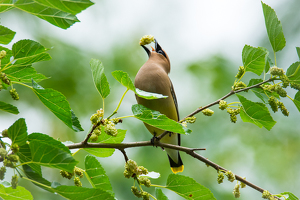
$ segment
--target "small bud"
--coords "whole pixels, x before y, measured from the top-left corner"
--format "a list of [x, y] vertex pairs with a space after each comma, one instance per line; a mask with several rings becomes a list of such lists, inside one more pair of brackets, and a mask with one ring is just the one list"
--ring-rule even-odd
[[299, 84], [292, 82], [290, 85], [291, 88], [295, 89], [300, 91], [300, 84]]
[[228, 171], [224, 174], [227, 176], [228, 180], [228, 181], [233, 182], [235, 179], [235, 175], [230, 171]]
[[74, 176], [74, 174], [63, 170], [60, 171], [61, 176], [65, 178], [70, 179]]
[[234, 76], [238, 79], [239, 79], [244, 75], [245, 71], [245, 70], [244, 66], [240, 66], [238, 70], [238, 72], [236, 76]]
[[270, 74], [274, 76], [283, 76], [284, 74], [284, 70], [281, 68], [276, 67], [278, 66], [274, 66], [270, 68]]
[[233, 195], [234, 193], [235, 198], [239, 198], [240, 196], [240, 189], [239, 191], [240, 185], [237, 183], [234, 188], [233, 191]]
[[155, 41], [154, 36], [150, 35], [146, 35], [144, 36], [140, 39], [139, 45], [140, 44], [141, 45], [145, 45], [150, 44], [150, 43]]
[[143, 197], [142, 196], [142, 193], [140, 192], [136, 186], [131, 186], [131, 190], [134, 195], [139, 198]]
[[80, 177], [81, 179], [84, 175], [84, 171], [82, 169], [75, 166], [74, 171], [74, 173]]
[[5, 156], [6, 158], [7, 152], [4, 148], [0, 148], [0, 155], [4, 160]]
[[6, 51], [4, 50], [3, 49], [0, 53], [0, 59], [3, 59], [6, 55]]
[[281, 111], [284, 116], [289, 116], [289, 113], [285, 106], [282, 102], [278, 102], [278, 107], [279, 107]]
[[115, 125], [111, 122], [107, 124], [106, 124], [104, 128], [104, 132], [109, 135], [114, 137], [117, 136], [118, 132], [116, 128], [115, 129]]
[[220, 100], [219, 103], [219, 109], [223, 110], [227, 108], [228, 106], [227, 102], [223, 100]]
[[150, 187], [151, 185], [151, 181], [147, 178], [143, 176], [139, 177], [138, 179], [141, 185], [142, 184], [146, 186], [146, 187]]
[[275, 88], [275, 92], [281, 96], [282, 97], [286, 97], [287, 95], [287, 93], [280, 85], [276, 85]]
[[6, 166], [5, 168], [4, 166], [0, 168], [0, 180], [3, 180], [5, 176], [6, 168]]
[[90, 138], [90, 139], [92, 142], [96, 142], [98, 139], [98, 135], [97, 135], [93, 133], [92, 134]]
[[224, 173], [223, 172], [219, 172], [218, 175], [217, 180], [218, 184], [219, 184], [223, 183], [224, 177]]
[[14, 89], [12, 89], [9, 91], [11, 96], [14, 100], [19, 100], [19, 96], [17, 92], [16, 93], [16, 89], [12, 88]]
[[6, 129], [2, 131], [2, 136], [4, 137], [8, 137], [8, 129]]
[[13, 144], [11, 147], [12, 152], [16, 154], [17, 153], [19, 152], [19, 148], [18, 144]]
[[[240, 182], [240, 184], [241, 188], [245, 188], [246, 186], [246, 184], [242, 182]], [[246, 178], [244, 177], [242, 178], [246, 180]]]
[[16, 189], [16, 188], [18, 184], [18, 177], [19, 176], [16, 175], [12, 176], [11, 183], [11, 185], [12, 189]]
[[82, 187], [82, 184], [79, 177], [74, 177], [74, 182], [75, 186], [80, 187]]
[[212, 116], [214, 114], [214, 110], [213, 112], [212, 110], [207, 108], [208, 109], [205, 109], [201, 112], [205, 115], [208, 116]]
[[272, 110], [273, 110], [274, 113], [278, 111], [278, 106], [276, 98], [273, 96], [272, 96], [268, 99], [269, 105], [270, 105]]
[[282, 87], [285, 88], [288, 86], [289, 86], [289, 80], [287, 76], [286, 75], [282, 75], [281, 77], [280, 75], [280, 78], [282, 82]]
[[184, 120], [188, 123], [195, 123], [196, 119], [196, 117], [194, 116], [190, 116], [192, 117], [188, 117]]
[[269, 199], [271, 196], [272, 195], [268, 192], [270, 191], [264, 190], [262, 194], [262, 198], [267, 199]]
[[8, 157], [8, 160], [12, 161], [10, 162], [15, 162], [15, 163], [19, 161], [19, 156], [14, 154], [10, 154]]

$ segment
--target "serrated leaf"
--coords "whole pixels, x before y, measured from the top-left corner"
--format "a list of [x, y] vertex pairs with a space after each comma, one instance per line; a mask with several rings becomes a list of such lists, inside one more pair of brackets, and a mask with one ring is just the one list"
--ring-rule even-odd
[[45, 6], [57, 9], [75, 15], [90, 6], [94, 4], [94, 3], [88, 0], [78, 0], [74, 1], [66, 0], [54, 0], [50, 1], [44, 0], [36, 0], [36, 2], [40, 2], [39, 3], [44, 5]]
[[69, 28], [72, 25], [76, 22], [79, 22], [75, 15], [53, 8], [46, 6], [43, 5], [33, 0], [17, 0], [14, 4], [15, 7], [38, 17], [58, 27], [65, 29]]
[[38, 164], [41, 165], [52, 168], [56, 168], [70, 172], [73, 172], [73, 170], [75, 166], [78, 162], [73, 158], [71, 154], [64, 151], [59, 148], [54, 148], [51, 144], [49, 145], [44, 143], [40, 143], [40, 141], [32, 140], [34, 141], [30, 141], [29, 146], [31, 151], [32, 159], [32, 163]]
[[129, 73], [124, 72], [120, 70], [116, 70], [118, 71], [113, 71], [112, 74], [114, 78], [124, 86], [129, 89], [135, 92], [135, 87], [131, 79], [128, 74]]
[[295, 95], [294, 100], [293, 101], [299, 112], [300, 112], [300, 91], [298, 91]]
[[166, 98], [169, 96], [165, 96], [161, 94], [153, 93], [144, 91], [137, 88], [136, 88], [135, 92], [138, 96], [143, 98], [146, 99], [155, 99]]
[[54, 190], [56, 192], [62, 196], [68, 199], [77, 200], [81, 200], [85, 199], [92, 200], [115, 200], [115, 198], [109, 193], [101, 189], [97, 188], [88, 188], [73, 186], [66, 186], [62, 185], [62, 186], [55, 187]]
[[[98, 138], [98, 140], [94, 143], [121, 143], [124, 139], [126, 134], [126, 130], [117, 129], [118, 133], [116, 137], [111, 136], [107, 135], [104, 131], [104, 127], [102, 125], [101, 130], [101, 134]], [[114, 153], [115, 149], [109, 148], [85, 148], [84, 150], [91, 154], [96, 156], [99, 157], [108, 157], [112, 155]], [[91, 142], [90, 139], [89, 142]]]
[[247, 45], [245, 45], [242, 52], [242, 58], [243, 64], [245, 68], [245, 72], [250, 71], [260, 76], [263, 71], [264, 71], [266, 64], [266, 58], [267, 52], [266, 52], [261, 48], [257, 48]]
[[182, 126], [182, 125], [175, 121], [166, 117], [166, 116], [157, 111], [152, 110], [145, 107], [145, 106], [138, 104], [136, 104], [132, 106], [132, 111], [134, 115], [134, 117], [154, 127], [158, 128], [162, 130], [170, 131], [171, 132], [185, 134], [185, 132]]
[[14, 65], [4, 70], [3, 71], [11, 81], [21, 82], [25, 83], [29, 83], [32, 82], [32, 78], [35, 82], [39, 82], [48, 78], [42, 74], [36, 72], [36, 71], [31, 65], [23, 66], [14, 66]]
[[215, 198], [210, 190], [207, 188], [198, 183], [193, 179], [189, 177], [181, 175], [171, 174], [168, 177], [167, 181], [166, 188], [175, 192], [186, 199], [192, 200], [196, 199], [207, 200], [215, 200]]
[[16, 121], [15, 122], [13, 125], [8, 128], [8, 136], [11, 140], [13, 145], [14, 144], [18, 144], [20, 146], [24, 145], [26, 143], [27, 139], [27, 135], [28, 135], [27, 131], [27, 127], [24, 118], [21, 118]]
[[287, 69], [286, 75], [289, 79], [291, 81], [298, 83], [300, 83], [300, 62], [298, 61], [294, 63]]
[[0, 46], [0, 51], [4, 50], [5, 52], [6, 50], [6, 55], [5, 57], [1, 59], [1, 64], [3, 70], [3, 66], [7, 65], [11, 60], [11, 58], [13, 55], [12, 56], [12, 51], [10, 49]]
[[270, 67], [274, 65], [270, 57], [269, 56], [269, 52], [266, 48], [262, 47], [257, 47], [260, 49], [264, 51], [265, 53], [266, 51], [266, 54], [265, 59], [266, 57], [265, 62], [265, 68], [264, 69], [266, 74], [268, 72]]
[[94, 189], [95, 188], [99, 188], [110, 193], [110, 194], [114, 195], [114, 193], [108, 177], [105, 171], [99, 162], [95, 157], [88, 155], [85, 158], [85, 170], [91, 183]]
[[2, 0], [0, 6], [0, 13], [2, 13], [10, 10], [14, 8], [14, 7], [10, 5], [13, 5], [13, 0]]
[[[268, 103], [269, 96], [274, 96], [279, 99], [280, 99], [280, 97], [276, 92], [270, 93], [269, 91], [265, 91], [261, 88], [252, 88], [251, 91], [259, 98], [265, 103]], [[249, 86], [255, 85], [264, 81], [261, 79], [251, 79], [249, 82], [248, 86], [246, 87], [251, 87]], [[269, 83], [265, 83], [265, 85], [270, 85]]]
[[158, 200], [170, 200], [166, 197], [168, 196], [165, 196], [165, 195], [160, 188], [155, 188], [155, 195], [157, 199]]
[[279, 193], [282, 195], [288, 195], [288, 196], [287, 200], [298, 200], [300, 199], [293, 194], [294, 193], [288, 192]]
[[1, 110], [14, 114], [19, 114], [18, 108], [17, 107], [7, 103], [0, 101], [0, 110]]
[[104, 72], [104, 67], [100, 61], [96, 59], [91, 59], [90, 64], [90, 65], [92, 72], [94, 83], [98, 91], [103, 99], [105, 99], [110, 93], [109, 83], [108, 82], [106, 76]]
[[23, 144], [25, 145], [20, 146], [20, 149], [18, 153], [16, 154], [19, 156], [21, 164], [22, 163], [27, 163], [30, 168], [38, 174], [42, 175], [41, 166], [39, 164], [31, 163], [28, 162], [31, 162], [32, 160], [31, 151], [29, 145], [27, 144]]
[[30, 142], [35, 141], [40, 142], [38, 143], [43, 144], [51, 146], [54, 148], [57, 148], [64, 151], [68, 153], [70, 153], [70, 151], [68, 147], [67, 147], [61, 142], [45, 134], [39, 133], [31, 133], [28, 137], [28, 141]]
[[23, 66], [25, 65], [29, 65], [36, 62], [49, 60], [52, 58], [51, 57], [47, 52], [46, 54], [47, 49], [39, 43], [31, 40], [21, 40], [12, 45], [14, 46], [12, 48], [12, 53], [14, 57], [15, 62], [14, 65], [19, 65]]
[[[14, 37], [16, 33], [16, 32], [13, 31], [8, 28], [1, 25], [0, 26], [0, 43], [3, 44], [9, 44]], [[1, 3], [0, 5], [1, 7]]]
[[22, 200], [32, 200], [33, 198], [30, 192], [23, 187], [19, 186], [15, 189], [12, 189], [12, 187], [5, 187], [2, 185], [0, 185], [0, 197], [4, 200], [17, 200], [15, 199]]
[[74, 131], [78, 132], [80, 131], [84, 131], [84, 130], [81, 126], [80, 122], [78, 118], [75, 114], [73, 110], [71, 108], [72, 122], [72, 127]]
[[253, 102], [240, 95], [236, 94], [240, 101], [243, 106], [241, 110], [240, 115], [243, 121], [245, 122], [249, 122], [254, 124], [261, 128], [261, 127], [265, 127], [267, 130], [271, 130], [271, 129], [276, 123], [276, 121], [274, 121], [267, 107], [262, 103]]
[[32, 81], [33, 86], [32, 89], [37, 96], [46, 107], [70, 128], [74, 130], [74, 131], [78, 131], [78, 128], [74, 129], [73, 126], [73, 122], [75, 123], [74, 126], [78, 127], [77, 121], [72, 118], [72, 114], [70, 106], [68, 102], [63, 94], [53, 89], [45, 89], [39, 85], [33, 80]]
[[285, 47], [286, 43], [285, 38], [284, 36], [281, 22], [279, 21], [275, 12], [271, 7], [266, 4], [262, 2], [261, 1], [263, 10], [265, 21], [265, 23], [269, 39], [272, 47], [275, 53], [276, 52], [281, 50]]

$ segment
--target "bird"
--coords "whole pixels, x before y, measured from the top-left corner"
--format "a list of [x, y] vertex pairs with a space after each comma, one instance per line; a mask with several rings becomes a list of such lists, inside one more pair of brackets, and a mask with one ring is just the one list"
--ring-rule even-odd
[[[136, 88], [148, 92], [160, 94], [167, 96], [167, 98], [153, 99], [146, 99], [142, 98], [137, 95], [136, 96], [137, 103], [142, 105], [152, 110], [158, 111], [162, 114], [166, 115], [167, 117], [176, 121], [179, 121], [179, 117], [178, 106], [176, 97], [173, 85], [168, 75], [170, 72], [170, 62], [169, 58], [167, 54], [161, 47], [158, 43], [156, 39], [154, 39], [155, 49], [151, 46], [152, 50], [151, 52], [145, 45], [141, 45], [147, 53], [149, 58], [143, 65], [139, 70], [135, 78], [134, 84]], [[175, 174], [184, 170], [184, 166], [178, 150], [171, 149], [165, 148], [168, 156], [172, 172]], [[166, 143], [176, 145], [180, 145], [181, 141], [180, 134], [176, 133], [169, 132], [160, 140], [162, 143]], [[144, 124], [148, 130], [154, 137], [161, 134], [165, 131], [147, 124], [145, 122]]]

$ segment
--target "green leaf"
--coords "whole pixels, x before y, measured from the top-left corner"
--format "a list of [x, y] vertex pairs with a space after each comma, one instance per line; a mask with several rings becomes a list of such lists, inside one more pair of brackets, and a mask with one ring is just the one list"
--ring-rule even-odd
[[284, 192], [279, 194], [284, 195], [288, 195], [288, 198], [285, 200], [298, 200], [300, 199], [296, 197], [293, 193], [289, 192]]
[[[3, 44], [9, 44], [14, 37], [16, 33], [16, 32], [13, 31], [8, 28], [1, 25], [0, 26], [0, 43]], [[1, 3], [0, 5], [1, 7]]]
[[[269, 91], [265, 91], [261, 88], [252, 88], [251, 91], [259, 98], [265, 103], [268, 103], [269, 96], [274, 96], [279, 99], [280, 99], [280, 97], [276, 92], [270, 93]], [[255, 85], [264, 81], [261, 79], [251, 79], [249, 82], [248, 86], [246, 87], [251, 87], [249, 86]], [[269, 83], [265, 83], [265, 85], [270, 85]]]
[[271, 130], [271, 129], [276, 123], [276, 121], [274, 121], [267, 107], [262, 103], [253, 102], [240, 95], [236, 94], [240, 101], [243, 106], [241, 110], [240, 115], [243, 121], [245, 122], [249, 122], [254, 124], [261, 128], [261, 127], [265, 127], [267, 130]]
[[267, 52], [262, 49], [263, 48], [257, 48], [247, 45], [245, 45], [242, 52], [242, 58], [243, 64], [245, 68], [245, 72], [250, 71], [260, 76], [263, 71], [264, 71], [266, 64], [266, 60]]
[[65, 29], [69, 28], [72, 25], [76, 22], [79, 22], [75, 15], [47, 6], [45, 6], [33, 0], [17, 0], [14, 4], [15, 7], [38, 17], [58, 27]]
[[4, 187], [1, 183], [0, 188], [0, 197], [4, 200], [17, 200], [15, 199], [22, 200], [33, 200], [33, 198], [30, 192], [23, 187], [19, 186], [15, 189], [12, 189], [12, 187]]
[[297, 54], [299, 59], [300, 59], [300, 47], [296, 47]]
[[135, 92], [138, 96], [143, 98], [146, 99], [155, 99], [166, 98], [169, 96], [165, 96], [161, 94], [153, 93], [144, 91], [137, 88], [136, 88]]
[[135, 117], [136, 118], [154, 127], [164, 130], [177, 133], [185, 134], [185, 132], [182, 126], [182, 125], [175, 121], [166, 117], [166, 116], [157, 111], [152, 110], [147, 108], [142, 105], [138, 104], [136, 104], [132, 106], [132, 111]]
[[49, 60], [52, 58], [51, 57], [47, 52], [46, 54], [47, 49], [39, 43], [31, 40], [20, 40], [13, 45], [12, 49], [12, 53], [14, 57], [15, 62], [14, 65], [20, 65], [22, 66], [31, 64], [36, 62]]
[[21, 164], [22, 163], [27, 163], [30, 168], [38, 174], [42, 175], [41, 166], [39, 164], [33, 163], [29, 163], [30, 162], [32, 161], [31, 151], [29, 145], [27, 144], [23, 144], [25, 145], [20, 146], [20, 149], [18, 153], [16, 154], [19, 156]]
[[286, 75], [289, 79], [291, 81], [298, 83], [300, 83], [300, 62], [298, 61], [294, 63], [287, 69]]
[[286, 43], [285, 38], [284, 36], [281, 22], [279, 21], [275, 12], [271, 7], [266, 4], [262, 2], [261, 1], [263, 10], [265, 21], [265, 23], [269, 39], [271, 44], [274, 51], [275, 52], [282, 50], [285, 47]]
[[293, 101], [299, 112], [300, 112], [300, 91], [298, 91], [295, 95], [294, 100]]
[[166, 197], [168, 196], [165, 196], [165, 195], [160, 188], [155, 188], [155, 195], [157, 199], [158, 200], [170, 200]]
[[78, 118], [75, 114], [73, 110], [71, 108], [72, 120], [72, 126], [73, 130], [77, 132], [81, 131], [85, 131], [84, 130], [81, 126], [80, 122]]
[[114, 195], [114, 193], [108, 177], [106, 174], [105, 170], [104, 170], [99, 162], [95, 157], [88, 155], [85, 158], [85, 169], [89, 179], [94, 189], [95, 188], [99, 188], [108, 192], [113, 195]]
[[124, 86], [129, 89], [135, 92], [135, 87], [131, 79], [128, 74], [128, 73], [118, 70], [117, 71], [113, 71], [112, 74], [114, 78]]
[[24, 145], [26, 143], [27, 139], [27, 135], [28, 135], [27, 131], [27, 127], [24, 118], [21, 118], [16, 121], [15, 122], [13, 125], [8, 128], [8, 136], [11, 140], [13, 145], [14, 144], [18, 144], [20, 146]]
[[104, 67], [100, 61], [96, 59], [91, 59], [90, 64], [90, 65], [92, 72], [94, 83], [98, 91], [103, 99], [105, 99], [110, 93], [109, 83], [108, 82], [106, 76], [104, 72]]
[[0, 13], [2, 13], [10, 10], [14, 8], [12, 5], [13, 5], [13, 0], [2, 0], [0, 6]]
[[269, 56], [269, 52], [266, 48], [262, 47], [257, 47], [260, 49], [264, 51], [265, 53], [266, 51], [266, 54], [265, 59], [266, 57], [265, 61], [266, 63], [265, 64], [265, 68], [264, 69], [266, 74], [268, 72], [270, 67], [274, 65], [270, 57]]
[[4, 66], [11, 62], [11, 58], [13, 55], [12, 56], [12, 51], [10, 49], [0, 46], [0, 51], [4, 50], [5, 52], [6, 50], [6, 55], [5, 57], [1, 59], [1, 64], [3, 70], [3, 66]]
[[62, 185], [55, 188], [54, 189], [55, 192], [68, 199], [77, 200], [81, 200], [85, 199], [92, 200], [115, 200], [115, 198], [109, 193], [101, 189], [97, 188], [88, 188], [73, 186], [66, 186]]
[[71, 154], [57, 147], [52, 146], [54, 141], [54, 139], [53, 139], [49, 141], [49, 144], [46, 144], [37, 140], [34, 140], [30, 141], [29, 146], [31, 151], [32, 159], [32, 163], [39, 164], [47, 167], [56, 168], [70, 172], [73, 172], [73, 170], [75, 166], [78, 162], [73, 158]]
[[[39, 85], [33, 80], [32, 81], [33, 86], [32, 89], [37, 96], [46, 107], [55, 115], [69, 127], [75, 131], [78, 131], [78, 119], [76, 120], [73, 115], [69, 104], [64, 95], [57, 91], [53, 89], [45, 89]], [[77, 127], [74, 129], [73, 126]]]
[[18, 108], [17, 107], [7, 103], [0, 101], [0, 110], [1, 110], [14, 114], [19, 114]]
[[14, 66], [14, 65], [10, 67], [2, 71], [7, 74], [8, 78], [12, 81], [20, 82], [29, 83], [33, 80], [32, 79], [36, 82], [39, 82], [48, 78], [43, 75], [44, 74], [37, 73], [35, 69], [30, 65], [24, 66]]
[[189, 177], [181, 175], [171, 174], [168, 176], [166, 188], [175, 192], [186, 199], [193, 200], [193, 199], [210, 200], [215, 200], [215, 198], [210, 190], [207, 188], [198, 183], [193, 179]]
[[75, 15], [90, 6], [94, 4], [94, 3], [88, 0], [78, 0], [74, 1], [66, 0], [54, 0], [50, 1], [44, 0], [34, 0], [37, 2], [44, 5], [45, 6], [58, 9], [59, 10]]
[[[126, 130], [117, 129], [118, 131], [118, 133], [116, 137], [111, 136], [107, 135], [104, 131], [104, 127], [102, 125], [101, 130], [101, 134], [98, 138], [98, 140], [94, 143], [121, 143], [124, 139], [126, 134]], [[109, 148], [85, 148], [84, 150], [91, 154], [92, 154], [98, 157], [108, 157], [112, 155], [114, 153], [115, 149]], [[91, 142], [90, 140], [89, 142]]]

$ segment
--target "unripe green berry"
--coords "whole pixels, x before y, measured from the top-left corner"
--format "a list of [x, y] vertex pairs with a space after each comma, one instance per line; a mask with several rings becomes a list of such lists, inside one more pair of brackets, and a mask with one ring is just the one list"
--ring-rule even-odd
[[132, 173], [125, 169], [123, 173], [124, 177], [129, 179], [130, 178], [132, 177], [133, 173]]
[[82, 184], [79, 177], [74, 177], [74, 182], [75, 186], [80, 187], [82, 187]]
[[98, 123], [99, 117], [97, 114], [93, 114], [90, 119], [90, 121], [93, 123], [91, 124], [95, 124], [94, 125]]
[[3, 180], [5, 176], [6, 168], [6, 166], [5, 168], [4, 166], [0, 168], [0, 180]]
[[90, 138], [90, 139], [92, 142], [96, 142], [98, 139], [98, 135], [97, 135], [93, 133], [92, 134]]
[[268, 99], [269, 105], [270, 105], [272, 110], [273, 110], [274, 113], [278, 111], [278, 106], [276, 98], [273, 96], [272, 96]]
[[262, 194], [262, 198], [267, 199], [269, 199], [271, 196], [272, 195], [268, 192], [270, 191], [264, 190]]
[[2, 136], [4, 137], [8, 137], [8, 129], [6, 129], [2, 131]]
[[[94, 134], [98, 136], [102, 135], [101, 134], [101, 130], [97, 128], [95, 129], [94, 130], [92, 134]], [[99, 128], [101, 127], [99, 126], [98, 126]]]
[[234, 91], [241, 89], [248, 87], [247, 86], [244, 82], [240, 81], [238, 82], [236, 82], [232, 88]]
[[205, 115], [208, 116], [212, 116], [214, 114], [214, 110], [213, 112], [212, 110], [207, 108], [208, 109], [205, 109], [201, 112]]
[[146, 187], [150, 187], [151, 185], [151, 181], [147, 178], [143, 176], [139, 177], [138, 179], [141, 185], [142, 184], [146, 186]]
[[19, 100], [19, 96], [18, 93], [17, 93], [15, 88], [14, 88], [9, 91], [11, 96], [14, 100]]
[[228, 171], [224, 174], [227, 176], [228, 180], [228, 181], [233, 182], [235, 179], [235, 175], [230, 171]]
[[138, 175], [142, 174], [147, 175], [148, 173], [148, 169], [144, 168], [146, 167], [140, 166], [138, 168], [137, 167]]
[[146, 35], [144, 36], [140, 39], [139, 45], [140, 44], [141, 45], [145, 45], [150, 44], [150, 43], [155, 41], [154, 36], [150, 35]]
[[60, 171], [61, 176], [65, 178], [70, 179], [74, 176], [74, 174], [63, 170]]
[[125, 170], [126, 169], [129, 171], [136, 172], [136, 170], [138, 166], [136, 162], [130, 159], [126, 162], [125, 166]]
[[14, 168], [14, 164], [9, 160], [8, 159], [4, 159], [3, 163], [5, 167], [6, 166], [7, 167]]
[[236, 123], [237, 119], [236, 115], [232, 114], [230, 115], [230, 119], [232, 123]]
[[280, 78], [282, 82], [282, 87], [285, 88], [288, 86], [289, 86], [289, 80], [287, 76], [286, 75], [282, 75], [281, 77], [280, 75]]
[[235, 198], [239, 198], [240, 196], [240, 189], [239, 191], [240, 185], [237, 183], [234, 188], [233, 191], [233, 195], [234, 193]]
[[[240, 182], [240, 184], [241, 188], [245, 188], [246, 186], [246, 184], [242, 182]], [[243, 179], [247, 180], [246, 179], [245, 176]]]
[[188, 122], [185, 121], [181, 122], [181, 124], [182, 126], [187, 128], [187, 123]]
[[188, 123], [195, 123], [196, 119], [196, 117], [194, 116], [189, 117], [185, 118], [185, 121]]
[[219, 103], [219, 109], [223, 110], [227, 108], [228, 106], [227, 102], [223, 100], [220, 100]]
[[287, 96], [287, 92], [279, 85], [276, 85], [275, 88], [275, 92], [277, 93], [282, 97], [286, 97]]
[[218, 184], [219, 184], [223, 183], [224, 177], [224, 173], [223, 172], [219, 172], [218, 175], [217, 180]]
[[4, 50], [3, 49], [0, 53], [0, 59], [3, 59], [6, 55], [6, 51]]
[[15, 153], [15, 154], [19, 152], [19, 148], [18, 144], [14, 144], [11, 146], [11, 151], [12, 149], [13, 153]]
[[12, 189], [16, 189], [16, 188], [18, 184], [18, 177], [19, 176], [16, 175], [12, 176], [11, 183], [11, 185]]
[[98, 111], [97, 109], [97, 114], [99, 118], [102, 118], [104, 115], [104, 111], [101, 107]]
[[290, 85], [291, 88], [295, 89], [300, 91], [300, 84], [299, 84], [292, 82]]
[[74, 171], [74, 173], [80, 177], [81, 179], [84, 175], [84, 171], [82, 169], [75, 166]]
[[150, 200], [150, 196], [148, 192], [144, 191], [142, 193], [143, 200]]
[[245, 70], [244, 66], [240, 66], [238, 70], [238, 72], [236, 76], [234, 76], [238, 79], [239, 79], [244, 75], [245, 71]]
[[8, 161], [9, 160], [12, 162], [18, 162], [19, 160], [19, 156], [14, 154], [10, 154], [8, 157]]
[[142, 196], [142, 193], [140, 192], [136, 186], [131, 186], [131, 190], [134, 195], [139, 198], [143, 197]]
[[289, 113], [285, 106], [282, 102], [278, 102], [278, 107], [279, 107], [281, 111], [284, 116], [289, 116]]
[[0, 155], [4, 160], [5, 156], [6, 158], [7, 152], [4, 148], [0, 148]]
[[284, 70], [281, 68], [276, 67], [278, 66], [274, 66], [270, 68], [270, 74], [274, 76], [283, 76], [284, 74]]
[[116, 118], [112, 118], [114, 119], [111, 119], [114, 124], [122, 123], [122, 119]]
[[116, 128], [115, 129], [115, 125], [111, 122], [107, 124], [104, 126], [104, 132], [109, 135], [114, 137], [117, 136], [118, 132]]

